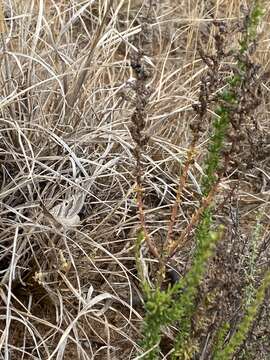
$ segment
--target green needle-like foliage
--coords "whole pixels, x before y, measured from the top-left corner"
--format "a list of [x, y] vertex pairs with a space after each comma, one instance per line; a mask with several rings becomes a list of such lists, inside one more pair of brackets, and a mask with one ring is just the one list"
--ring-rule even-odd
[[261, 0], [256, 0], [258, 1], [254, 1], [254, 3], [250, 13], [247, 19], [248, 23], [246, 27], [246, 31], [240, 42], [240, 53], [243, 54], [248, 48], [251, 43], [256, 39], [257, 35], [257, 28], [259, 24], [264, 13], [263, 9], [261, 5]]
[[145, 306], [146, 310], [146, 315], [144, 321], [143, 334], [144, 336], [141, 345], [143, 349], [146, 353], [143, 359], [148, 360], [154, 360], [158, 359], [159, 348], [159, 344], [161, 337], [161, 326], [171, 323], [175, 320], [175, 317], [172, 317], [170, 310], [172, 301], [171, 293], [162, 291], [160, 289], [156, 289], [148, 293], [148, 298]]
[[244, 340], [255, 318], [259, 308], [262, 303], [264, 299], [266, 290], [270, 285], [270, 271], [268, 271], [265, 276], [261, 284], [256, 293], [255, 298], [253, 302], [248, 308], [246, 314], [243, 319], [240, 323], [238, 329], [232, 337], [229, 342], [224, 349], [217, 352], [213, 360], [226, 360], [231, 359], [234, 353]]
[[197, 238], [198, 240], [198, 245], [196, 254], [194, 260], [194, 262], [190, 270], [183, 279], [184, 288], [183, 293], [172, 308], [172, 311], [179, 322], [180, 326], [179, 332], [175, 342], [174, 352], [172, 358], [173, 359], [183, 359], [185, 354], [190, 353], [191, 320], [195, 310], [194, 302], [198, 287], [204, 276], [207, 266], [209, 258], [212, 256], [216, 242], [220, 239], [221, 232], [214, 232], [210, 231], [211, 219], [211, 211], [208, 209], [205, 213], [203, 219], [199, 225]]
[[203, 193], [206, 197], [213, 186], [217, 179], [216, 171], [218, 170], [218, 166], [220, 162], [220, 151], [222, 150], [224, 141], [229, 123], [229, 111], [226, 106], [222, 106], [215, 112], [219, 117], [215, 120], [213, 125], [214, 131], [212, 136], [210, 140], [210, 143], [208, 151], [208, 156], [206, 160], [205, 167], [205, 175], [203, 179], [202, 185]]

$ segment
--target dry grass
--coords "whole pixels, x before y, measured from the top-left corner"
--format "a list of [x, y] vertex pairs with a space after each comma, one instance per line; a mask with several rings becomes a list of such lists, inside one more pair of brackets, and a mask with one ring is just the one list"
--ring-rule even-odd
[[[133, 72], [129, 65], [131, 57], [143, 46], [145, 66], [149, 74], [148, 89], [151, 94], [147, 108], [147, 133], [150, 139], [143, 155], [146, 224], [157, 244], [163, 241], [179, 175], [179, 165], [185, 160], [191, 137], [189, 127], [196, 115], [191, 105], [197, 102], [200, 82], [205, 66], [197, 52], [201, 41], [210, 53], [213, 46], [213, 17], [231, 24], [238, 22], [241, 6], [246, 6], [246, 1], [202, 1], [198, 0], [160, 1], [144, 1], [13, 0], [3, 1], [4, 21], [0, 12], [1, 38], [0, 160], [1, 164], [0, 219], [0, 274], [1, 278], [0, 345], [3, 359], [136, 359], [143, 312], [140, 289], [135, 268], [134, 243], [138, 226], [134, 188], [135, 164], [129, 121], [134, 110]], [[202, 290], [206, 292], [217, 282], [219, 310], [227, 300], [225, 312], [210, 308], [205, 321], [210, 329], [219, 315], [223, 319], [232, 319], [239, 306], [239, 287], [243, 286], [244, 271], [252, 268], [253, 286], [260, 277], [260, 271], [269, 266], [270, 142], [269, 115], [269, 30], [270, 6], [267, 10], [260, 36], [256, 60], [264, 69], [262, 104], [255, 115], [256, 121], [248, 120], [245, 140], [239, 148], [228, 172], [221, 182], [220, 203], [225, 201], [216, 218], [226, 225], [227, 231], [212, 268], [214, 274]], [[193, 212], [199, 205], [201, 166], [207, 144], [209, 123], [205, 123], [197, 149], [197, 157], [188, 175], [177, 223], [179, 233], [188, 225]], [[262, 335], [256, 354], [258, 359], [265, 359], [270, 350], [267, 340], [269, 323], [267, 300], [262, 311], [265, 324], [256, 328], [246, 347], [253, 347], [256, 332]], [[171, 261], [181, 274], [185, 271], [193, 245], [191, 240]], [[153, 275], [156, 261], [145, 248], [145, 261], [149, 266], [150, 282]], [[249, 261], [256, 222], [258, 231], [254, 264]], [[210, 340], [207, 332], [203, 335], [201, 359], [208, 359], [206, 349]], [[173, 337], [171, 328], [165, 336]]]

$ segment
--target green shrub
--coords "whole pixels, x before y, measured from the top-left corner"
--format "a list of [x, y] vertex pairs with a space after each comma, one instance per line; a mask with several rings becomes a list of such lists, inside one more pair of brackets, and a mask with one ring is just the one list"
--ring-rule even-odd
[[[163, 326], [178, 324], [179, 330], [174, 343], [171, 359], [192, 359], [194, 353], [198, 350], [196, 342], [192, 334], [192, 318], [197, 309], [195, 301], [199, 286], [205, 275], [210, 258], [215, 250], [215, 245], [222, 235], [222, 228], [213, 231], [214, 204], [219, 180], [219, 173], [223, 160], [223, 150], [231, 120], [233, 112], [239, 104], [239, 95], [246, 85], [248, 68], [247, 58], [243, 55], [249, 51], [249, 47], [256, 38], [257, 27], [263, 14], [261, 7], [256, 1], [249, 14], [246, 18], [239, 49], [235, 56], [238, 60], [237, 65], [238, 70], [226, 80], [225, 90], [218, 94], [215, 100], [215, 115], [206, 158], [204, 165], [204, 175], [202, 179], [201, 186], [203, 197], [200, 208], [194, 216], [193, 221], [196, 228], [196, 249], [194, 254], [193, 263], [190, 269], [181, 280], [164, 290], [160, 290], [160, 281], [157, 281], [157, 286], [152, 288], [143, 280], [145, 296], [145, 314], [143, 325], [141, 346], [144, 353], [143, 359], [148, 360], [159, 359], [159, 346], [161, 339]], [[270, 283], [270, 275], [268, 272], [256, 293], [254, 300], [247, 309], [247, 314], [240, 323], [238, 329], [227, 344], [223, 349], [223, 345], [229, 326], [228, 322], [220, 328], [214, 348], [213, 355], [215, 360], [230, 359], [247, 334], [248, 330], [256, 315], [258, 309], [264, 298], [265, 291]], [[141, 243], [146, 238], [145, 229], [145, 223], [142, 223], [142, 229], [137, 244], [137, 265], [138, 271], [143, 279], [143, 274], [139, 257]], [[161, 276], [164, 270], [164, 263], [172, 254], [171, 248], [165, 248], [164, 253], [160, 258]], [[176, 251], [178, 243], [172, 247]], [[190, 160], [188, 160], [186, 168], [188, 168]], [[185, 180], [183, 176], [179, 181]], [[179, 192], [183, 188], [182, 183]], [[193, 142], [191, 149], [195, 146]], [[141, 194], [139, 198], [141, 205]]]

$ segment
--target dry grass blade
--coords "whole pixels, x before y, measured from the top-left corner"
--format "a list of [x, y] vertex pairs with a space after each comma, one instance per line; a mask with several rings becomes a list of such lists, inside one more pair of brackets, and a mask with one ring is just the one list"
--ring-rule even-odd
[[80, 72], [77, 80], [71, 89], [71, 93], [67, 95], [67, 102], [70, 108], [74, 108], [73, 107], [78, 98], [78, 95], [83, 85], [87, 80], [87, 75], [91, 66], [91, 65], [95, 51], [97, 51], [98, 43], [100, 39], [103, 30], [106, 24], [107, 18], [108, 15], [111, 9], [112, 4], [112, 0], [109, 0], [108, 5], [106, 0], [105, 5], [106, 3], [106, 8], [107, 8], [101, 21], [100, 25], [99, 25], [90, 45], [90, 49], [88, 50], [88, 54]]

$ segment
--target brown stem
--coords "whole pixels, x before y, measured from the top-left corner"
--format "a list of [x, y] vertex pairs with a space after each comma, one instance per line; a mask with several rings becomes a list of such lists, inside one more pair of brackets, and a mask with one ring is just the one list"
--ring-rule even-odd
[[193, 161], [195, 153], [195, 141], [193, 141], [189, 150], [186, 162], [185, 162], [183, 171], [179, 178], [177, 191], [176, 194], [176, 199], [171, 208], [171, 213], [167, 236], [166, 239], [164, 246], [165, 251], [172, 240], [173, 232], [176, 221], [177, 216], [179, 207], [181, 203], [181, 195], [185, 186], [187, 180], [188, 172], [189, 168]]
[[204, 198], [203, 199], [201, 205], [193, 214], [190, 222], [185, 230], [179, 238], [170, 244], [169, 245], [169, 253], [168, 258], [171, 258], [176, 252], [179, 248], [181, 246], [186, 242], [187, 238], [195, 224], [199, 221], [199, 219], [203, 212], [210, 204], [213, 198], [217, 191], [218, 182], [216, 182], [216, 183], [212, 188], [208, 195]]
[[154, 257], [159, 258], [160, 256], [157, 249], [148, 233], [146, 226], [144, 211], [143, 206], [143, 198], [142, 193], [143, 195], [143, 189], [138, 187], [138, 183], [135, 190], [137, 193], [137, 204], [139, 216], [140, 223], [144, 236], [145, 240], [150, 251], [150, 252]]

